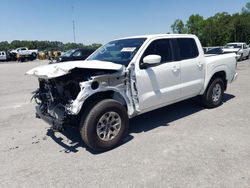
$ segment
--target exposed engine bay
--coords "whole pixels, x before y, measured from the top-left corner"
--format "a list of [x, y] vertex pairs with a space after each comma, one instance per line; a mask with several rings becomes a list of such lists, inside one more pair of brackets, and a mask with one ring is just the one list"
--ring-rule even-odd
[[61, 129], [64, 124], [73, 124], [73, 120], [74, 121], [78, 120], [76, 118], [79, 112], [81, 111], [83, 103], [91, 96], [92, 96], [96, 93], [108, 91], [113, 91], [112, 98], [115, 98], [122, 103], [127, 106], [128, 112], [132, 115], [134, 112], [134, 103], [130, 96], [133, 95], [132, 94], [129, 88], [131, 87], [129, 76], [125, 71], [108, 70], [94, 69], [87, 69], [75, 68], [70, 71], [70, 73], [65, 75], [53, 78], [48, 79], [44, 78], [39, 78], [39, 89], [35, 93], [33, 97], [37, 104], [37, 116], [39, 117], [44, 116], [50, 119], [50, 124], [52, 123], [56, 129]]

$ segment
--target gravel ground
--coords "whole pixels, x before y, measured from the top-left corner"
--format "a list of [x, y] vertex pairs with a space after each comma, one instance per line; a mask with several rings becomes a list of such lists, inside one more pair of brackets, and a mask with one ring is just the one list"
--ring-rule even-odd
[[250, 61], [240, 62], [238, 68], [239, 78], [229, 86], [225, 96], [224, 104], [218, 108], [209, 110], [201, 107], [197, 98], [192, 99], [142, 115], [131, 120], [130, 135], [121, 146], [105, 153], [97, 154], [86, 149], [77, 130], [71, 129], [62, 133], [54, 133], [49, 129], [49, 125], [41, 120], [35, 118], [34, 111], [34, 103], [30, 103], [31, 92], [37, 88], [37, 81], [34, 77], [25, 76], [24, 73], [31, 68], [44, 63], [38, 61], [25, 63], [0, 63], [0, 170], [0, 187], [92, 187], [204, 187], [250, 187]]

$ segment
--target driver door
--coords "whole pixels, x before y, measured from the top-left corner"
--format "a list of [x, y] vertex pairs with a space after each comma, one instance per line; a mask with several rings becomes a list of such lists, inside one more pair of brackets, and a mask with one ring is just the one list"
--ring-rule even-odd
[[[181, 97], [181, 90], [180, 85], [181, 81], [180, 70], [180, 62], [173, 59], [175, 59], [172, 46], [172, 39], [158, 39], [151, 42], [145, 51], [140, 60], [140, 65], [138, 70], [136, 70], [136, 80], [138, 92], [139, 104], [139, 108], [141, 112], [149, 111], [154, 109], [174, 102]], [[149, 55], [161, 55], [161, 62], [159, 65], [152, 67], [146, 67], [142, 66], [143, 62], [143, 58]]]

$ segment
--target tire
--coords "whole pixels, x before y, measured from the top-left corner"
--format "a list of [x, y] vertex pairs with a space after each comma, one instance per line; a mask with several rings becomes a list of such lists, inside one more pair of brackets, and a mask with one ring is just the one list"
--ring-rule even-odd
[[220, 78], [214, 78], [216, 79], [212, 80], [208, 87], [203, 95], [203, 105], [208, 108], [213, 108], [217, 107], [221, 105], [223, 101], [223, 98], [225, 87], [223, 80]]
[[35, 60], [37, 58], [37, 54], [34, 52], [32, 52], [31, 56], [31, 60]]
[[249, 59], [250, 53], [249, 53], [246, 58], [247, 59]]
[[129, 121], [127, 113], [126, 108], [116, 101], [112, 99], [105, 99], [99, 102], [98, 102], [92, 107], [90, 107], [90, 110], [85, 110], [89, 113], [82, 115], [80, 123], [80, 133], [83, 140], [88, 147], [95, 151], [104, 151], [109, 150], [119, 145], [127, 133]]
[[243, 54], [241, 54], [239, 61], [243, 61]]

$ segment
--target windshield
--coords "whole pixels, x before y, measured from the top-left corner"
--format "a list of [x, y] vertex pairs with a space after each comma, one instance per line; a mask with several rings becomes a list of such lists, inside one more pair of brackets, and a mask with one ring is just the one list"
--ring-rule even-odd
[[227, 48], [241, 48], [243, 46], [240, 44], [228, 44], [224, 47]]
[[98, 49], [94, 54], [89, 57], [88, 60], [94, 60], [107, 61], [128, 66], [128, 65], [138, 50], [142, 45], [146, 39], [147, 38], [135, 38], [131, 39], [123, 39], [110, 42], [107, 44]]
[[61, 55], [65, 57], [70, 57], [72, 53], [73, 53], [77, 50], [73, 49], [75, 50], [69, 50], [67, 51], [63, 54]]

